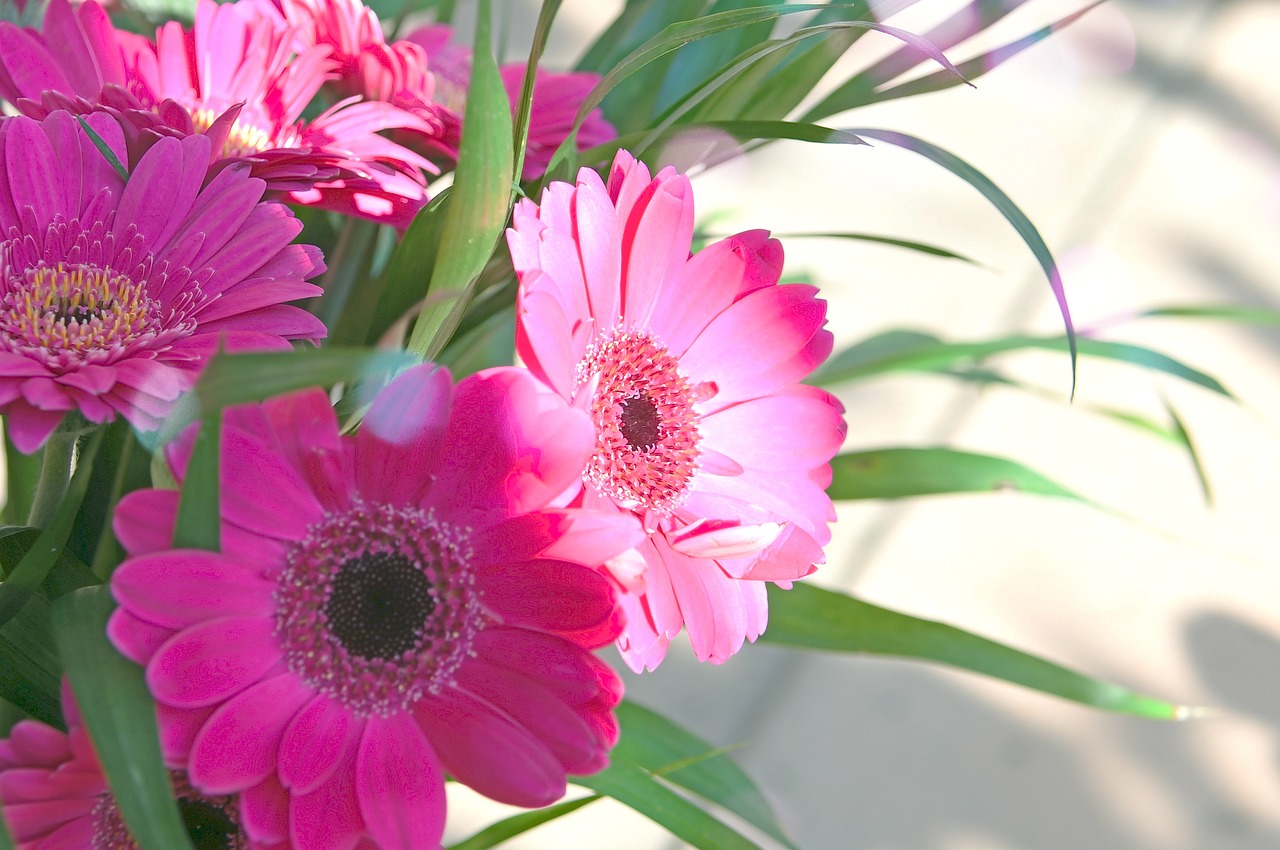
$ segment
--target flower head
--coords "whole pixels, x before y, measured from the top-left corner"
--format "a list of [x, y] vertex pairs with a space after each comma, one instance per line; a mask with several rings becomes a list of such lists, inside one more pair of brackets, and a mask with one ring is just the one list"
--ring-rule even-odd
[[575, 185], [552, 183], [538, 205], [526, 200], [517, 205], [508, 239], [520, 283], [516, 350], [532, 371], [592, 419], [596, 444], [584, 471], [583, 504], [636, 514], [650, 534], [635, 552], [608, 565], [622, 587], [627, 626], [618, 644], [632, 669], [657, 667], [672, 637], [685, 627], [699, 659], [722, 662], [763, 631], [767, 621], [765, 581], [785, 583], [810, 573], [822, 559], [833, 508], [824, 490], [830, 479], [829, 462], [844, 437], [840, 403], [822, 390], [799, 384], [831, 351], [832, 335], [824, 329], [825, 305], [809, 285], [779, 285], [782, 247], [761, 230], [741, 233], [690, 256], [694, 208], [689, 181], [668, 168], [652, 179], [646, 166], [621, 151], [606, 183], [586, 168]]
[[[324, 270], [317, 248], [291, 244], [302, 228], [285, 205], [260, 202], [265, 186], [239, 166], [226, 169], [204, 184], [210, 141], [202, 136], [161, 140], [147, 152], [124, 182], [71, 114], [56, 111], [41, 121], [22, 116], [0, 119], [0, 409], [15, 445], [25, 453], [36, 450], [70, 410], [98, 424], [122, 415], [139, 428], [154, 428], [219, 344], [230, 350], [285, 348], [289, 339], [319, 339], [326, 333], [318, 319], [286, 302], [320, 293], [305, 279]], [[122, 131], [109, 117], [95, 113], [86, 122], [120, 159], [124, 157]]]
[[[0, 808], [19, 850], [138, 850], [112, 795], [68, 685], [64, 681], [62, 701], [68, 728], [66, 734], [37, 721], [27, 720], [16, 723], [7, 739], [0, 741]], [[191, 787], [182, 771], [171, 771], [173, 792], [187, 832], [196, 850], [264, 850], [268, 845], [249, 838], [243, 827], [244, 816], [234, 796], [205, 796]], [[288, 841], [269, 844], [275, 850], [291, 850]]]
[[268, 0], [243, 0], [227, 4], [199, 0], [192, 30], [171, 21], [158, 29], [155, 42], [115, 29], [97, 2], [88, 0], [73, 10], [66, 0], [51, 0], [41, 34], [0, 23], [0, 95], [36, 118], [55, 108], [83, 112], [105, 110], [122, 122], [134, 160], [159, 137], [202, 133], [211, 137], [210, 166], [214, 171], [232, 162], [249, 162], [255, 175], [292, 200], [404, 226], [425, 201], [425, 172], [435, 169], [426, 159], [378, 134], [382, 130], [405, 127], [426, 131], [423, 120], [386, 102], [347, 98], [307, 121], [302, 114], [337, 67], [326, 45], [296, 51], [296, 32]]
[[[314, 391], [228, 412], [223, 432], [221, 553], [169, 549], [178, 493], [152, 490], [126, 496], [117, 514], [116, 533], [132, 556], [112, 576], [119, 607], [108, 629], [117, 648], [147, 668], [147, 680], [159, 706], [164, 751], [206, 795], [242, 792], [254, 804], [267, 786], [287, 804], [260, 803], [275, 816], [246, 824], [256, 839], [288, 834], [299, 850], [354, 846], [363, 836], [384, 850], [425, 850], [439, 845], [444, 817], [443, 771], [495, 799], [516, 805], [541, 806], [563, 794], [566, 774], [601, 770], [618, 732], [612, 714], [622, 686], [614, 673], [588, 651], [617, 635], [621, 622], [608, 581], [592, 567], [638, 540], [635, 523], [546, 506], [576, 478], [592, 444], [590, 424], [519, 369], [484, 372], [451, 388], [447, 373], [423, 365], [399, 377], [377, 398], [357, 435], [342, 437], [325, 393]], [[180, 445], [170, 455], [181, 480], [189, 446]]]

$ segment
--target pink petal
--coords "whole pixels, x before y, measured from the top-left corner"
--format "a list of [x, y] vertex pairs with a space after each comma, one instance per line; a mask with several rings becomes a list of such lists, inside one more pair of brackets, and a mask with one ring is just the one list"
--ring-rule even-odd
[[179, 498], [178, 490], [147, 489], [135, 491], [124, 496], [118, 504], [113, 520], [113, 530], [118, 540], [129, 554], [136, 555], [157, 552], [171, 548]]
[[192, 748], [189, 770], [190, 781], [206, 794], [222, 794], [238, 792], [261, 782], [276, 769], [279, 746], [286, 726], [300, 706], [312, 695], [293, 675], [285, 674], [256, 684], [225, 703], [208, 720], [197, 735]]
[[357, 478], [360, 491], [371, 500], [392, 504], [411, 504], [417, 502], [422, 492], [430, 486], [444, 443], [449, 424], [452, 398], [452, 382], [448, 371], [430, 364], [423, 364], [407, 371], [394, 380], [377, 395], [357, 435]]
[[269, 618], [274, 609], [274, 586], [225, 556], [204, 550], [173, 550], [139, 556], [128, 560], [112, 574], [112, 592], [118, 602], [140, 617], [158, 625], [178, 629], [216, 617], [235, 616]]
[[239, 800], [242, 829], [254, 840], [268, 844], [277, 844], [288, 840], [288, 811], [290, 795], [274, 776], [268, 776], [264, 781], [241, 792]]
[[355, 780], [355, 752], [337, 769], [328, 781], [309, 794], [291, 796], [289, 814], [290, 837], [294, 850], [352, 850], [360, 840], [364, 830], [364, 825], [356, 795]]
[[175, 634], [174, 629], [160, 626], [137, 617], [122, 606], [114, 611], [108, 623], [107, 634], [112, 643], [121, 654], [141, 665], [145, 665], [160, 647], [164, 643]]
[[438, 758], [412, 716], [403, 713], [386, 717], [372, 716], [367, 720], [356, 758], [356, 794], [368, 833], [382, 850], [426, 850], [440, 846], [445, 824], [445, 802], [443, 773]]
[[555, 632], [579, 632], [594, 629], [609, 621], [613, 617], [615, 606], [610, 585], [604, 577], [590, 568], [570, 562], [541, 559], [488, 567], [479, 573], [484, 605], [497, 614], [507, 624], [524, 625]]
[[528, 807], [546, 806], [563, 795], [566, 787], [564, 768], [546, 746], [503, 712], [476, 698], [453, 689], [445, 689], [440, 695], [427, 698], [415, 705], [414, 712], [427, 738], [450, 775], [487, 797], [507, 804]]
[[642, 198], [625, 222], [622, 247], [626, 271], [624, 301], [625, 320], [628, 326], [643, 326], [647, 324], [664, 282], [678, 272], [688, 260], [692, 239], [694, 213], [692, 191], [687, 177], [665, 168], [654, 182], [652, 193], [646, 199]]
[[345, 708], [324, 695], [318, 695], [296, 714], [285, 731], [279, 755], [279, 773], [281, 781], [295, 795], [308, 794], [328, 780], [342, 763], [352, 754], [363, 730], [363, 724]]
[[258, 681], [281, 660], [282, 653], [274, 638], [275, 626], [273, 620], [265, 617], [228, 617], [206, 621], [181, 631], [160, 648], [147, 665], [147, 683], [156, 699], [177, 708], [200, 708], [220, 703]]

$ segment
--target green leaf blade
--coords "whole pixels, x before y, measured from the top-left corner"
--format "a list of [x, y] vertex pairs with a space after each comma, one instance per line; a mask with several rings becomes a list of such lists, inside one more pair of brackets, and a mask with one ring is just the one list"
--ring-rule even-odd
[[1048, 661], [954, 627], [873, 605], [857, 598], [799, 582], [788, 592], [769, 586], [770, 623], [761, 641], [799, 648], [875, 654], [931, 661], [984, 675], [1103, 710], [1155, 719], [1176, 720], [1196, 715], [1196, 709], [1159, 700], [1084, 675]]
[[832, 460], [833, 480], [827, 491], [832, 500], [895, 499], [941, 494], [1010, 491], [1065, 498], [1088, 503], [1083, 497], [1029, 467], [1005, 458], [942, 447], [895, 447], [844, 453]]
[[53, 631], [60, 653], [116, 803], [134, 839], [145, 850], [194, 850], [173, 797], [170, 777], [161, 755], [153, 701], [145, 683], [143, 669], [117, 653], [106, 637], [106, 626], [115, 605], [106, 585], [73, 592], [60, 598], [53, 608]]

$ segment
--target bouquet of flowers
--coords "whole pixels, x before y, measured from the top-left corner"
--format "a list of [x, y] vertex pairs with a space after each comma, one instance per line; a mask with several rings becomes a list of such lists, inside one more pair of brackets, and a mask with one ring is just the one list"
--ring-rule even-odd
[[[6, 440], [7, 494], [0, 537], [1, 848], [422, 850], [443, 845], [448, 781], [530, 811], [507, 818], [457, 846], [489, 847], [603, 796], [620, 800], [698, 848], [795, 846], [751, 780], [727, 757], [651, 709], [625, 701], [618, 665], [656, 676], [671, 646], [686, 641], [699, 662], [724, 664], [757, 639], [799, 649], [880, 653], [943, 662], [1098, 707], [1150, 717], [1185, 717], [1187, 709], [1127, 691], [977, 636], [814, 586], [839, 501], [1001, 489], [1067, 495], [1055, 482], [1011, 460], [938, 447], [841, 453], [846, 413], [831, 389], [865, 375], [924, 369], [976, 380], [979, 361], [1012, 348], [1039, 348], [1084, 354], [1140, 363], [1200, 383], [1201, 373], [1149, 350], [1076, 338], [1052, 252], [1020, 209], [975, 167], [925, 140], [887, 129], [834, 129], [818, 122], [865, 105], [969, 83], [1089, 9], [955, 64], [947, 55], [1023, 4], [974, 2], [922, 35], [892, 23], [917, 0], [806, 4], [629, 0], [571, 71], [544, 69], [540, 59], [560, 3], [544, 1], [526, 59], [498, 64], [489, 3], [479, 0], [469, 41], [451, 26], [454, 2], [361, 4], [360, 0], [202, 0], [170, 6], [18, 0], [0, 25], [0, 408]], [[787, 274], [782, 242], [764, 228], [716, 237], [699, 222], [690, 175], [774, 142], [902, 146], [946, 168], [997, 208], [1034, 253], [1064, 322], [1061, 336], [959, 343], [895, 332], [835, 353], [819, 288]], [[864, 38], [893, 48], [852, 70], [840, 59]], [[957, 254], [907, 238], [842, 234], [956, 259]], [[594, 793], [562, 803], [569, 781]]]

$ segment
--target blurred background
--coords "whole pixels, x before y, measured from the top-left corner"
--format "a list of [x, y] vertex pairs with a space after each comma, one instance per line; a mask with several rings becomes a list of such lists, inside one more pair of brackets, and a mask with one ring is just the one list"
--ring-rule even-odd
[[[1058, 257], [1077, 327], [1167, 352], [1223, 381], [1236, 400], [1130, 366], [1083, 358], [1074, 405], [1066, 357], [1047, 353], [1008, 355], [997, 361], [1004, 372], [1044, 392], [968, 385], [938, 376], [897, 376], [854, 384], [839, 392], [848, 410], [849, 448], [944, 444], [1016, 458], [1110, 509], [1010, 493], [843, 505], [827, 564], [812, 579], [895, 609], [938, 619], [1161, 698], [1215, 709], [1208, 719], [1168, 724], [1110, 715], [982, 678], [918, 663], [748, 647], [723, 668], [696, 664], [682, 639], [657, 674], [627, 677], [628, 697], [663, 712], [716, 745], [731, 746], [801, 846], [813, 850], [924, 848], [931, 850], [1189, 850], [1280, 848], [1280, 568], [1276, 556], [1280, 469], [1280, 331], [1263, 325], [1131, 317], [1140, 309], [1164, 305], [1231, 304], [1280, 309], [1280, 4], [1270, 0], [1113, 0], [968, 87], [878, 105], [826, 124], [907, 131], [956, 153], [990, 176], [1034, 221]], [[825, 290], [838, 349], [888, 328], [913, 328], [954, 340], [1061, 331], [1061, 319], [1033, 257], [1009, 225], [971, 187], [919, 156], [884, 145], [854, 148], [782, 142], [699, 175], [694, 182], [700, 218], [719, 234], [763, 226], [776, 232], [861, 231], [932, 243], [974, 258], [979, 266], [849, 240], [785, 239], [789, 275], [814, 278]], [[681, 845], [622, 806], [603, 801], [510, 843], [514, 849], [597, 847], [670, 850]], [[620, 0], [566, 0], [552, 39], [547, 65], [565, 69], [622, 6]], [[957, 62], [1080, 9], [1081, 0], [1029, 0], [983, 38], [949, 52]], [[1200, 453], [1213, 498], [1208, 503], [1185, 451], [1092, 412], [1094, 406], [1118, 407], [1166, 422], [1174, 409]], [[460, 839], [507, 811], [453, 787], [450, 839]], [[889, 22], [920, 33], [965, 3], [924, 0]], [[516, 33], [531, 31], [537, 2], [501, 3], [517, 58]], [[890, 38], [870, 33], [846, 59], [852, 68], [897, 46]]]

